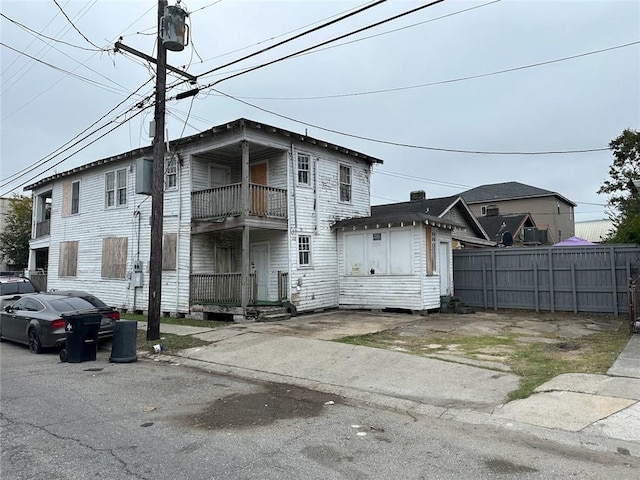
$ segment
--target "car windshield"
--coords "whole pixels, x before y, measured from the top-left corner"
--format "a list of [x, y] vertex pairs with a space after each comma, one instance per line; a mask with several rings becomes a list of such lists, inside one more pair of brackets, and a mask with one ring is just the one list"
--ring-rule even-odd
[[55, 310], [59, 312], [67, 312], [79, 310], [94, 309], [95, 307], [88, 301], [82, 298], [76, 297], [68, 297], [66, 298], [62, 298], [49, 301], [50, 306]]

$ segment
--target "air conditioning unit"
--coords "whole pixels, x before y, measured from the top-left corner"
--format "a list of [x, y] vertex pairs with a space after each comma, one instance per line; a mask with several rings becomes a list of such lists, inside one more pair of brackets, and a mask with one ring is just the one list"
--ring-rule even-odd
[[524, 230], [524, 243], [537, 243], [539, 240], [538, 229], [534, 227], [526, 227]]

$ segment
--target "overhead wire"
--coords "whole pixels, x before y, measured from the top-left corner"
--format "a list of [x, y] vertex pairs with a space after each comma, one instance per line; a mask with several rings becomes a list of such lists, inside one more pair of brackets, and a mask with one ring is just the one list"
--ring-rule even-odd
[[[101, 48], [94, 43], [85, 36], [77, 27], [74, 23], [69, 17], [64, 10], [59, 4], [57, 0], [53, 0], [53, 1], [62, 13], [69, 23], [76, 31], [79, 34], [90, 44], [97, 49], [101, 50]], [[94, 0], [94, 4], [96, 3]]]
[[[69, 144], [100, 122], [134, 96], [152, 80], [149, 79], [141, 85], [124, 99], [79, 133], [52, 152], [46, 155], [31, 165], [1, 180], [5, 183], [0, 184], [0, 188], [4, 187], [37, 168], [48, 162], [65, 151], [67, 151], [78, 144], [101, 130], [114, 121], [111, 121], [82, 138], [76, 142], [70, 145]], [[135, 106], [142, 106], [143, 103], [151, 99], [152, 95], [148, 95], [141, 100], [137, 100]], [[126, 111], [118, 115], [117, 117], [132, 111], [132, 107], [129, 107]]]
[[253, 100], [315, 100], [369, 95], [422, 88], [432, 86], [458, 82], [487, 77], [552, 64], [606, 52], [631, 46], [640, 44], [640, 41], [634, 41], [623, 44], [583, 53], [540, 62], [479, 74], [413, 85], [366, 91], [346, 93], [342, 94], [299, 97], [266, 97], [244, 96], [238, 96], [238, 98]]
[[228, 94], [216, 89], [212, 88], [212, 90], [224, 96], [266, 113], [294, 122], [328, 132], [347, 137], [354, 138], [371, 142], [401, 147], [424, 150], [466, 154], [489, 155], [519, 155], [532, 156], [562, 154], [572, 154], [603, 151], [608, 151], [609, 147], [601, 148], [595, 148], [564, 150], [530, 151], [498, 151], [476, 150], [447, 148], [413, 144], [384, 140], [353, 134], [343, 132], [333, 129], [331, 129], [290, 117], [256, 105]]
[[30, 28], [23, 24], [15, 20], [0, 12], [0, 16], [1, 16], [10, 22], [18, 26], [24, 30], [28, 32], [37, 37], [41, 37], [46, 39], [82, 50], [95, 52], [106, 51], [102, 49], [89, 48], [73, 44], [69, 42], [52, 37], [46, 35]]

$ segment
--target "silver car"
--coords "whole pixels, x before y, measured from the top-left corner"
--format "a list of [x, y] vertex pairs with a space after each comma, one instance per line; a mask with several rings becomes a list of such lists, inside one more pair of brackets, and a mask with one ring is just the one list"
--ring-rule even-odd
[[98, 335], [98, 339], [107, 339], [113, 337], [114, 322], [119, 319], [119, 312], [93, 296], [84, 292], [63, 292], [61, 293], [40, 293], [24, 295], [12, 305], [6, 306], [4, 310], [0, 311], [0, 338], [26, 344], [32, 353], [41, 353], [44, 348], [64, 346], [66, 339], [64, 314], [98, 313], [102, 314], [102, 322]]

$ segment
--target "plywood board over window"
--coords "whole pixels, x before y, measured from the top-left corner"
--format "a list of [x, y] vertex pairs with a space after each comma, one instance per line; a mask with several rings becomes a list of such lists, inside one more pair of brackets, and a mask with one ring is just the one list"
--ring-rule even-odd
[[169, 233], [163, 235], [162, 260], [162, 270], [176, 270], [176, 261], [177, 233]]
[[105, 278], [124, 279], [126, 275], [126, 265], [128, 241], [128, 237], [107, 237], [103, 239], [102, 248], [102, 257], [101, 276]]
[[59, 268], [58, 275], [61, 277], [75, 277], [77, 274], [78, 241], [66, 241], [59, 244]]
[[64, 217], [79, 213], [79, 193], [80, 181], [68, 181], [63, 183], [61, 216]]

